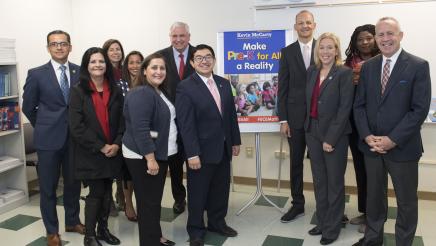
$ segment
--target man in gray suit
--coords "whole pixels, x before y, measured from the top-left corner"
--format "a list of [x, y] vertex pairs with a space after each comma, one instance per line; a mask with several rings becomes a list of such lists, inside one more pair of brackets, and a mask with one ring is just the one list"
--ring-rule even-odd
[[73, 178], [73, 168], [69, 165], [68, 154], [68, 144], [69, 140], [68, 121], [69, 88], [79, 81], [79, 66], [67, 61], [72, 48], [69, 34], [60, 30], [54, 30], [47, 35], [47, 49], [51, 56], [51, 61], [39, 67], [30, 69], [24, 86], [22, 110], [34, 128], [34, 146], [37, 151], [38, 161], [37, 169], [40, 191], [40, 206], [42, 217], [47, 233], [47, 239], [48, 245], [61, 245], [59, 233], [59, 224], [56, 209], [56, 191], [61, 171], [64, 179], [64, 188], [63, 197], [65, 212], [65, 231], [84, 234], [84, 226], [80, 223], [79, 210], [80, 183]]
[[281, 50], [281, 56], [279, 69], [278, 104], [278, 112], [281, 125], [281, 131], [288, 139], [291, 154], [290, 165], [290, 175], [292, 202], [292, 206], [286, 214], [281, 218], [281, 222], [286, 223], [290, 222], [300, 216], [304, 215], [304, 209], [305, 199], [303, 193], [303, 160], [306, 147], [304, 126], [303, 126], [306, 114], [306, 100], [305, 96], [306, 84], [306, 71], [309, 66], [314, 64], [313, 59], [313, 49], [315, 45], [313, 34], [316, 24], [312, 13], [306, 10], [302, 10], [296, 16], [294, 27], [298, 35], [298, 40]]
[[384, 225], [387, 217], [387, 174], [390, 174], [394, 188], [397, 200], [398, 211], [395, 230], [396, 245], [412, 245], [417, 225], [418, 209], [417, 187], [418, 183], [418, 163], [423, 151], [420, 129], [428, 113], [431, 97], [431, 82], [428, 62], [405, 51], [401, 48], [400, 43], [403, 37], [403, 33], [397, 20], [391, 17], [383, 17], [376, 23], [376, 42], [382, 53], [363, 64], [354, 105], [354, 116], [360, 139], [359, 147], [364, 154], [368, 179], [367, 210], [367, 227], [364, 238], [353, 245], [382, 245]]

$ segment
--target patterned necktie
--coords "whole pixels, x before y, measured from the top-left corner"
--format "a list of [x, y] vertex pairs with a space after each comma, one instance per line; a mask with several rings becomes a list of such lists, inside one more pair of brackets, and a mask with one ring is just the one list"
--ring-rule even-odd
[[217, 89], [216, 85], [213, 80], [209, 78], [207, 81], [209, 91], [210, 91], [220, 112], [222, 115], [221, 106], [221, 102], [220, 95]]
[[383, 70], [381, 84], [381, 94], [383, 95], [384, 92], [386, 88], [387, 83], [389, 79], [390, 73], [390, 65], [391, 59], [387, 59], [385, 62], [384, 67], [383, 65]]
[[180, 53], [179, 56], [180, 60], [179, 65], [179, 76], [181, 80], [183, 80], [184, 70], [185, 68], [184, 57], [183, 53]]
[[303, 48], [303, 57], [306, 69], [310, 66], [310, 52], [309, 47], [308, 45], [304, 45]]
[[69, 95], [69, 86], [68, 79], [66, 73], [66, 67], [65, 65], [61, 65], [60, 67], [61, 71], [60, 80], [60, 86], [62, 93], [64, 97], [65, 102], [68, 103]]

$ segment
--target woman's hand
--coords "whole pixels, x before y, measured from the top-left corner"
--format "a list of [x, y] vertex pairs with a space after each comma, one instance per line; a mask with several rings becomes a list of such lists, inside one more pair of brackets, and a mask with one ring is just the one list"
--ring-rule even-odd
[[159, 166], [156, 160], [154, 159], [150, 159], [152, 160], [147, 160], [147, 173], [151, 175], [157, 175], [159, 171]]

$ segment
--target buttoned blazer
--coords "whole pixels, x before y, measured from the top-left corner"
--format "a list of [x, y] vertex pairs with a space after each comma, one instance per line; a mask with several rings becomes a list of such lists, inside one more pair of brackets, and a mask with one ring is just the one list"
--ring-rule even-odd
[[370, 151], [369, 147], [364, 140], [368, 135], [387, 136], [398, 145], [386, 153], [384, 157], [394, 161], [414, 161], [419, 159], [423, 151], [422, 141], [420, 132], [421, 126], [428, 114], [431, 98], [431, 82], [428, 62], [407, 52], [402, 50], [394, 66], [386, 86], [385, 93], [381, 94], [382, 55], [373, 57], [362, 65], [354, 106], [354, 116], [360, 139], [359, 147], [365, 154], [374, 156], [376, 153]]
[[232, 146], [241, 144], [240, 134], [233, 97], [229, 81], [217, 75], [212, 75], [217, 86], [221, 99], [222, 116], [208, 88], [196, 72], [181, 82], [177, 88], [176, 99], [176, 112], [179, 129], [185, 150], [186, 158], [199, 156], [202, 163], [215, 164], [221, 162], [225, 150], [231, 159], [232, 153]]
[[[352, 129], [349, 121], [349, 117], [353, 102], [354, 90], [354, 86], [352, 82], [352, 71], [349, 67], [333, 65], [324, 81], [320, 84], [320, 92], [317, 103], [318, 103], [318, 114], [319, 134], [322, 139], [318, 139], [322, 142], [326, 142], [334, 147], [338, 140], [341, 136], [351, 133]], [[307, 101], [305, 126], [305, 130], [308, 131], [310, 120], [310, 114], [312, 93], [315, 86], [320, 69], [315, 66], [311, 66], [308, 70], [307, 77], [307, 82], [306, 95]]]
[[[287, 121], [291, 129], [302, 129], [304, 124], [306, 112], [306, 98], [305, 94], [306, 86], [306, 69], [301, 51], [300, 45], [298, 41], [296, 41], [281, 50], [281, 56], [279, 64], [279, 72], [278, 77], [279, 81], [278, 92], [278, 112], [280, 121]], [[311, 60], [310, 64], [313, 65], [314, 47], [317, 40], [313, 40]]]
[[[68, 104], [65, 100], [53, 67], [50, 61], [41, 66], [29, 70], [24, 87], [22, 110], [34, 128], [34, 145], [37, 150], [57, 150], [62, 148], [67, 141], [68, 133]], [[69, 61], [70, 83], [70, 89], [78, 82], [80, 67], [70, 62]]]

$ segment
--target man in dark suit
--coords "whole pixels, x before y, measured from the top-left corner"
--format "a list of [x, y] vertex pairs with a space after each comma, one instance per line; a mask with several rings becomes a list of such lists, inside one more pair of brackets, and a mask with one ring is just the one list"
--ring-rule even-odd
[[[189, 62], [190, 61], [191, 51], [193, 47], [189, 44], [190, 38], [189, 26], [185, 23], [181, 22], [175, 22], [170, 28], [170, 35], [171, 46], [159, 51], [166, 59], [167, 67], [167, 77], [169, 88], [169, 96], [172, 103], [175, 103], [176, 88], [180, 81], [190, 76], [194, 71], [194, 70]], [[170, 162], [169, 165], [171, 180], [171, 187], [174, 200], [173, 211], [176, 213], [180, 213], [184, 212], [186, 204], [186, 190], [183, 184], [183, 162], [184, 162], [184, 161], [180, 150], [174, 162]]]
[[232, 156], [239, 155], [241, 140], [233, 97], [229, 80], [212, 74], [215, 63], [215, 55], [213, 49], [207, 45], [199, 45], [194, 48], [190, 62], [196, 72], [178, 85], [176, 97], [176, 112], [180, 131], [185, 149], [185, 153], [188, 160], [187, 178], [188, 198], [188, 216], [187, 229], [190, 239], [190, 246], [199, 246], [204, 245], [204, 237], [206, 233], [204, 222], [204, 211], [207, 210], [208, 224], [208, 230], [216, 232], [227, 237], [235, 237], [238, 233], [226, 224], [225, 219], [228, 207], [230, 176], [230, 163]]
[[421, 126], [427, 116], [431, 99], [431, 83], [428, 62], [403, 50], [400, 45], [403, 35], [397, 20], [391, 17], [384, 17], [377, 22], [375, 39], [382, 54], [364, 63], [361, 72], [354, 105], [354, 115], [357, 129], [361, 140], [359, 147], [364, 154], [368, 179], [367, 210], [367, 225], [365, 236], [356, 245], [382, 245], [384, 225], [387, 217], [387, 174], [390, 174], [395, 192], [397, 201], [398, 211], [395, 230], [396, 245], [412, 245], [417, 225], [418, 209], [417, 187], [418, 183], [418, 163], [423, 151], [422, 141], [420, 133]]
[[304, 215], [304, 209], [305, 199], [303, 193], [303, 163], [306, 146], [305, 138], [304, 123], [306, 112], [306, 100], [305, 96], [306, 84], [306, 71], [309, 66], [313, 64], [313, 51], [315, 44], [313, 37], [313, 32], [316, 26], [314, 19], [313, 14], [307, 10], [303, 10], [296, 15], [294, 27], [298, 35], [298, 40], [281, 50], [281, 55], [279, 71], [278, 102], [278, 112], [281, 125], [280, 130], [288, 139], [291, 156], [290, 161], [290, 177], [292, 201], [292, 206], [286, 214], [281, 217], [281, 222], [286, 223], [290, 222], [300, 216]]
[[38, 160], [37, 171], [39, 179], [40, 195], [40, 207], [43, 220], [47, 233], [48, 245], [61, 245], [59, 233], [59, 226], [56, 209], [56, 191], [61, 171], [64, 179], [64, 188], [63, 197], [65, 212], [65, 231], [84, 234], [84, 228], [79, 219], [79, 209], [80, 183], [73, 178], [73, 171], [68, 162], [68, 144], [69, 140], [68, 125], [68, 114], [69, 88], [79, 81], [79, 66], [68, 62], [68, 56], [72, 49], [69, 33], [59, 30], [50, 32], [47, 36], [47, 49], [51, 56], [51, 60], [46, 64], [36, 68], [30, 69], [24, 86], [22, 110], [34, 128], [34, 145], [37, 152]]

